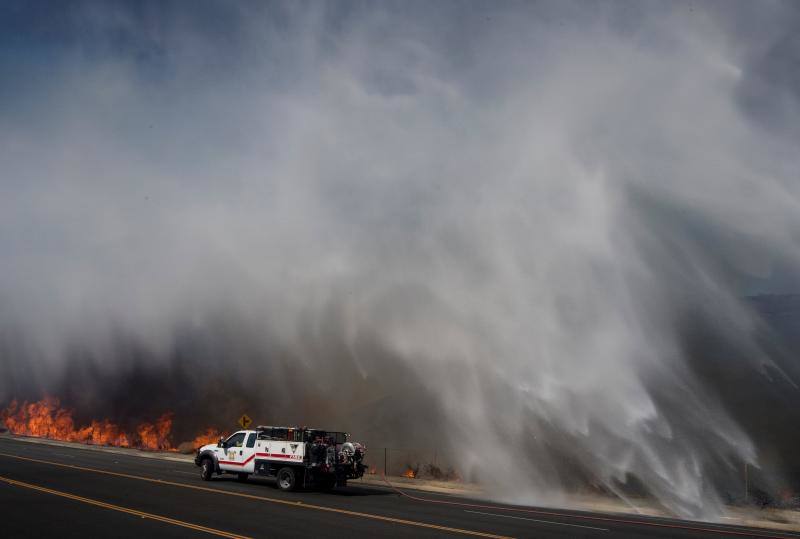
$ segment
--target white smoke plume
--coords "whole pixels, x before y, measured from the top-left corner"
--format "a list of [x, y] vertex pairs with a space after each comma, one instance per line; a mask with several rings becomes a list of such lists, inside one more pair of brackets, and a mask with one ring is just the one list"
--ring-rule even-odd
[[[154, 365], [181, 352], [199, 380], [232, 375], [245, 395], [302, 423], [324, 420], [336, 406], [347, 410], [356, 433], [363, 403], [381, 402], [386, 431], [418, 400], [431, 408], [409, 431], [417, 440], [448, 445], [460, 470], [489, 486], [496, 497], [527, 503], [558, 503], [576, 480], [593, 482], [613, 491], [633, 477], [666, 506], [682, 514], [713, 516], [722, 502], [718, 485], [738, 478], [740, 462], [759, 463], [759, 446], [694, 370], [705, 359], [686, 352], [687, 320], [701, 320], [740, 353], [725, 366], [783, 380], [757, 337], [759, 323], [741, 303], [749, 287], [798, 262], [800, 220], [797, 154], [800, 82], [779, 74], [798, 61], [796, 4], [651, 3], [414, 4], [360, 5], [333, 3], [158, 5], [76, 4], [32, 14], [23, 5], [3, 8], [36, 30], [5, 41], [0, 129], [0, 375], [0, 402], [16, 396], [20, 389], [52, 390], [71, 373], [74, 357], [90, 358], [93, 379], [109, 380], [132, 359], [120, 341], [133, 342]], [[269, 387], [273, 397], [252, 395]]]

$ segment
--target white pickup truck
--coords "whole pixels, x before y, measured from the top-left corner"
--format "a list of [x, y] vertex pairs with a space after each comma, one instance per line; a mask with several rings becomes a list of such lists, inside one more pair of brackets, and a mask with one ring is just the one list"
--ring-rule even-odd
[[348, 479], [361, 478], [365, 469], [363, 462], [365, 450], [361, 444], [349, 442], [347, 434], [303, 427], [282, 427], [260, 426], [253, 430], [237, 431], [225, 440], [199, 448], [194, 463], [201, 468], [202, 480], [211, 480], [214, 474], [235, 474], [242, 482], [251, 474], [276, 477], [278, 487], [283, 490], [291, 490], [301, 487], [316, 486], [327, 489], [337, 486], [346, 486]]

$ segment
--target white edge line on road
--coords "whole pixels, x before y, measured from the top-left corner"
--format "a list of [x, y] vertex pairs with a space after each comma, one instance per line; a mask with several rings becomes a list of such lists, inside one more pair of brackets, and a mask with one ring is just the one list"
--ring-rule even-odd
[[120, 448], [98, 445], [58, 441], [40, 437], [17, 435], [7, 433], [0, 433], [0, 440], [5, 439], [13, 441], [43, 445], [54, 447], [61, 447], [79, 450], [87, 450], [101, 453], [114, 454], [125, 456], [136, 457], [185, 463], [192, 462], [192, 457], [188, 455], [182, 457], [166, 455], [165, 452], [140, 450], [136, 450], [129, 448]]
[[778, 533], [781, 535], [795, 537], [800, 537], [800, 534], [784, 530], [780, 528], [770, 528], [754, 526], [751, 526], [745, 523], [746, 519], [739, 517], [722, 516], [718, 518], [737, 521], [737, 524], [729, 524], [710, 522], [714, 525], [726, 529], [734, 528], [738, 529], [742, 528], [747, 529], [755, 529], [761, 532], [766, 531]]
[[464, 512], [498, 517], [516, 519], [536, 522], [550, 524], [582, 528], [603, 531], [610, 531], [609, 529], [589, 526], [565, 523], [561, 522], [543, 520], [521, 517], [491, 513], [467, 510]]

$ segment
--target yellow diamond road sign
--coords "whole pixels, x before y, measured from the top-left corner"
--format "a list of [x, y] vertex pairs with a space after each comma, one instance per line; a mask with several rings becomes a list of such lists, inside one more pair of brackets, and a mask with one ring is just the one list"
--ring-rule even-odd
[[247, 429], [252, 422], [251, 418], [248, 415], [244, 414], [239, 418], [238, 423], [243, 427], [241, 428]]

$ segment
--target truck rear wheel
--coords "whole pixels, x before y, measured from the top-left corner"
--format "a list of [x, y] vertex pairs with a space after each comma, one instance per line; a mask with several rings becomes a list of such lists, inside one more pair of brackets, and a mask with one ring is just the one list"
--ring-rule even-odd
[[286, 491], [294, 490], [296, 487], [296, 475], [293, 469], [289, 467], [284, 467], [279, 470], [277, 474], [277, 484], [280, 489]]
[[201, 479], [205, 481], [210, 481], [214, 472], [214, 467], [213, 460], [209, 458], [204, 458], [201, 462]]

